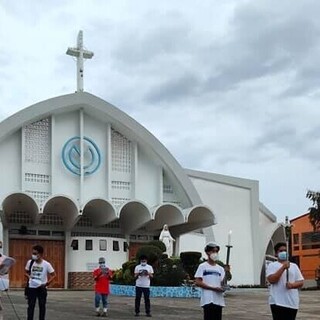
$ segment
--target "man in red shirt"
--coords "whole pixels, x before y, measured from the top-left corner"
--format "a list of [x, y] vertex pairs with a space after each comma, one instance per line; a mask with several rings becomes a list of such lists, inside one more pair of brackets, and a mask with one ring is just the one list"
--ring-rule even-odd
[[[97, 268], [93, 271], [93, 275], [95, 282], [95, 301], [96, 315], [98, 316], [102, 316], [106, 317], [107, 315], [107, 299], [110, 292], [110, 280], [112, 277], [112, 271], [107, 267], [105, 262], [105, 258], [101, 257], [100, 259], [99, 257], [99, 267]], [[102, 300], [102, 303], [103, 309], [101, 314], [100, 310], [100, 303]]]

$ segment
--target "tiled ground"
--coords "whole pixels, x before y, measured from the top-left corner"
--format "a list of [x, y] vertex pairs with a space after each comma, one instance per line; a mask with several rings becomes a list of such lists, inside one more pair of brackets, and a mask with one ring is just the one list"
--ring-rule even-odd
[[[48, 296], [47, 313], [46, 320], [60, 320], [89, 319], [96, 318], [93, 311], [93, 292], [83, 291], [50, 291]], [[233, 289], [226, 297], [227, 306], [224, 310], [223, 320], [250, 320], [271, 319], [271, 315], [267, 303], [267, 290], [261, 289]], [[153, 319], [178, 320], [193, 320], [202, 319], [201, 309], [197, 298], [151, 298]], [[26, 302], [21, 291], [10, 291], [7, 296], [4, 292], [2, 300], [4, 309], [0, 314], [0, 320], [18, 320], [26, 319]], [[313, 320], [320, 319], [320, 291], [302, 291], [300, 295], [301, 299], [301, 307], [296, 319]], [[128, 319], [139, 319], [134, 316], [133, 310], [134, 298], [131, 297], [109, 296], [109, 311], [108, 318], [113, 320]], [[139, 318], [146, 319], [143, 313]], [[35, 314], [38, 315], [38, 309]], [[35, 316], [35, 320], [39, 317]]]

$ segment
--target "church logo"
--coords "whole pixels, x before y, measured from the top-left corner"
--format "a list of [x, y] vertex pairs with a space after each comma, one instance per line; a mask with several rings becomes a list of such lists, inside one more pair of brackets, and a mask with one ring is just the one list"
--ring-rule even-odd
[[[66, 168], [72, 173], [81, 176], [81, 142], [80, 137], [73, 137], [66, 142], [63, 148], [62, 153], [62, 160]], [[101, 156], [100, 151], [98, 147], [93, 140], [87, 137], [83, 137], [83, 172], [84, 176], [88, 176], [92, 174], [97, 171], [101, 163]]]

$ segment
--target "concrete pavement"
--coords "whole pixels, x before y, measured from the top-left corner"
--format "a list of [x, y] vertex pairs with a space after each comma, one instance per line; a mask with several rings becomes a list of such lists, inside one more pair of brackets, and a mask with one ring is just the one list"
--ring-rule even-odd
[[[47, 320], [102, 319], [94, 316], [93, 300], [94, 296], [93, 292], [85, 291], [58, 291], [49, 291], [47, 307]], [[268, 293], [266, 289], [233, 289], [227, 294], [226, 301], [227, 306], [223, 309], [223, 320], [249, 320], [272, 319], [267, 302]], [[151, 298], [152, 314], [152, 319], [178, 320], [202, 320], [202, 312], [197, 298]], [[2, 301], [4, 310], [0, 312], [0, 320], [19, 320], [26, 319], [26, 311], [27, 305], [23, 295], [23, 291], [11, 291], [7, 293], [3, 293]], [[134, 297], [110, 296], [108, 317], [110, 320], [133, 319], [146, 319], [144, 313], [138, 318], [134, 316]], [[316, 291], [301, 291], [300, 295], [301, 299], [301, 304], [297, 319], [312, 320], [320, 319], [320, 290]], [[35, 320], [38, 320], [38, 310], [36, 306], [35, 315]], [[141, 310], [143, 311], [143, 302]]]

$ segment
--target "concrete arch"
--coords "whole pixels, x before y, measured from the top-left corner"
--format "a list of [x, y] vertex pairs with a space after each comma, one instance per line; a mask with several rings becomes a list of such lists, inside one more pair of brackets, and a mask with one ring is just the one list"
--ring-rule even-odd
[[93, 224], [93, 226], [101, 226], [107, 224], [112, 221], [116, 219], [117, 219], [116, 211], [114, 207], [111, 203], [104, 199], [96, 198], [98, 199], [93, 199], [87, 202], [87, 204], [85, 205], [81, 214], [84, 215], [88, 216], [91, 220]]
[[140, 228], [149, 222], [152, 218], [151, 212], [147, 206], [142, 202], [137, 200], [133, 200], [128, 202], [122, 206], [119, 212], [120, 227], [124, 234], [130, 234], [131, 232]]
[[66, 230], [70, 230], [76, 222], [78, 218], [79, 214], [79, 208], [69, 197], [61, 195], [57, 195], [50, 198], [45, 204], [43, 209], [43, 213], [39, 214], [38, 221], [40, 222], [43, 217], [48, 214], [51, 215], [57, 215], [62, 218], [63, 222], [63, 226]]
[[162, 229], [164, 224], [167, 224], [169, 227], [175, 225], [184, 223], [184, 216], [182, 210], [177, 205], [168, 203], [166, 204], [160, 205], [154, 208], [152, 215], [153, 219], [153, 220], [149, 222], [145, 227], [149, 230], [160, 230]]
[[273, 227], [271, 236], [265, 246], [265, 254], [263, 257], [263, 261], [261, 262], [261, 266], [260, 281], [261, 285], [265, 285], [266, 283], [266, 278], [265, 274], [266, 270], [266, 261], [268, 260], [272, 261], [275, 257], [274, 256], [274, 247], [276, 243], [280, 242], [284, 242], [286, 241], [285, 230], [284, 226], [281, 224], [279, 224], [274, 227]]
[[159, 140], [154, 136], [145, 128], [132, 118], [114, 106], [99, 98], [86, 92], [76, 92], [78, 93], [69, 94], [50, 99], [40, 102], [22, 110], [3, 121], [0, 125], [0, 141], [29, 124], [49, 116], [73, 111], [81, 109], [93, 117], [110, 124], [113, 127], [137, 142], [147, 150], [168, 172], [169, 176], [173, 177], [173, 182], [178, 188], [181, 202], [184, 208], [200, 204], [202, 203], [198, 193], [185, 171], [177, 161]]
[[36, 218], [38, 214], [39, 210], [38, 206], [35, 200], [29, 195], [21, 192], [16, 192], [18, 193], [13, 193], [9, 195], [3, 200], [2, 205], [3, 210], [2, 218], [3, 227], [7, 227], [10, 220], [10, 215], [16, 212], [25, 212], [30, 218], [30, 224], [34, 224], [36, 222]]
[[212, 226], [212, 225], [216, 224], [216, 219], [214, 214], [212, 210], [207, 206], [199, 205], [184, 210], [185, 220], [184, 224], [177, 225], [170, 228], [170, 232], [176, 236], [187, 233], [194, 230], [201, 229]]

